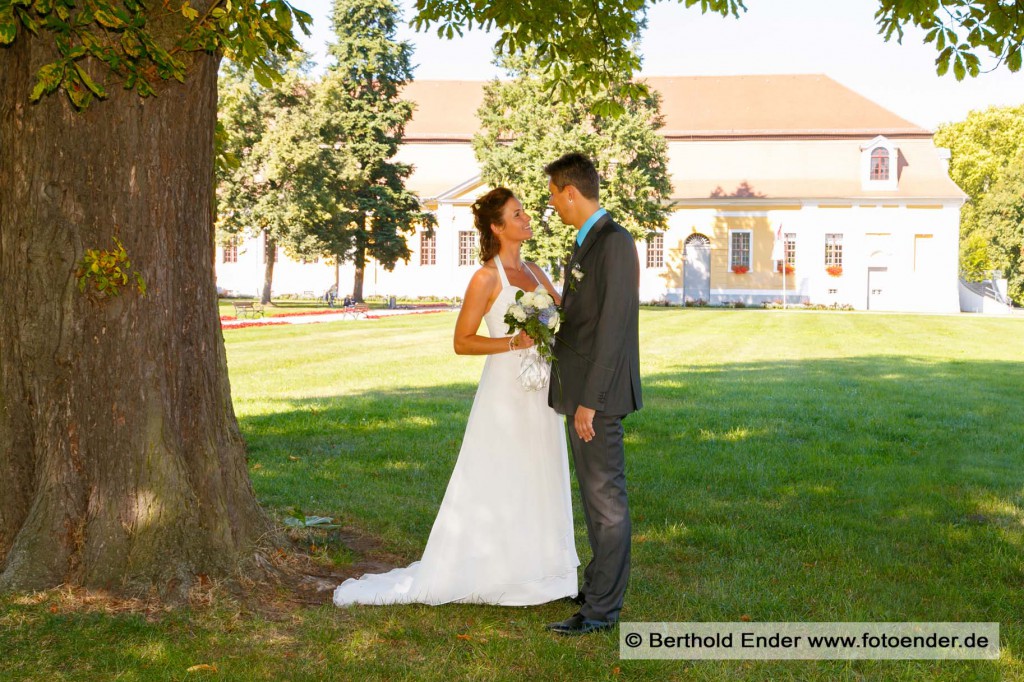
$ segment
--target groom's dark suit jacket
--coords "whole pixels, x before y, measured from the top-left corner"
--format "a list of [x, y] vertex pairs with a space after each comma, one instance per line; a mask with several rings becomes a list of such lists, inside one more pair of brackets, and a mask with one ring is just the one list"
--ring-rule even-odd
[[[564, 319], [557, 335], [554, 350], [556, 361], [549, 388], [549, 403], [559, 414], [572, 415], [580, 405], [611, 415], [624, 416], [642, 407], [639, 367], [638, 313], [639, 303], [639, 263], [634, 238], [608, 215], [603, 215], [593, 226], [566, 266], [562, 302]], [[583, 275], [580, 280], [573, 275], [574, 268]]]

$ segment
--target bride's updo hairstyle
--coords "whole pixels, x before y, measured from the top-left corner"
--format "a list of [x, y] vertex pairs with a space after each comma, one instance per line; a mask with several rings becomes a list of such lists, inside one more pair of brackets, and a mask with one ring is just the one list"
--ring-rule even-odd
[[490, 225], [503, 225], [503, 210], [506, 204], [515, 195], [508, 188], [498, 187], [479, 197], [472, 205], [475, 226], [480, 236], [480, 262], [486, 262], [500, 252], [500, 242]]

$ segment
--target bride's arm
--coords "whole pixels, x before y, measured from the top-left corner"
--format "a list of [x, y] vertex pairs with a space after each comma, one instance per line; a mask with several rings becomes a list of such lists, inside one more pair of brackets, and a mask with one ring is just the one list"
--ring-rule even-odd
[[553, 298], [556, 305], [561, 305], [561, 297], [559, 292], [557, 291], [545, 272], [537, 265], [531, 262], [528, 262], [528, 266], [536, 278], [538, 282], [544, 286], [547, 291]]
[[[493, 269], [481, 268], [473, 276], [468, 286], [460, 312], [456, 322], [453, 341], [456, 354], [463, 355], [487, 355], [510, 351], [509, 337], [497, 337], [493, 338], [477, 334], [484, 315], [496, 296], [495, 288], [499, 287], [497, 274]], [[521, 349], [533, 345], [532, 340], [521, 331], [516, 337], [514, 344], [516, 348]]]

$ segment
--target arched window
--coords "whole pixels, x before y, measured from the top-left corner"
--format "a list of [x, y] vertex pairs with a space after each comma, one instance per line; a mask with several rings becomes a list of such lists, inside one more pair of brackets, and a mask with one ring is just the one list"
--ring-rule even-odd
[[877, 147], [871, 151], [870, 170], [870, 180], [881, 180], [885, 181], [889, 180], [889, 151], [881, 147]]

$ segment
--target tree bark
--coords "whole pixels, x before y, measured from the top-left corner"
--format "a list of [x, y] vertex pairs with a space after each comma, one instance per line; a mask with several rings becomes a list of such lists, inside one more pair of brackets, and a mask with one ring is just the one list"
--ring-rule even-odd
[[261, 304], [269, 304], [272, 299], [272, 288], [273, 276], [276, 259], [277, 244], [275, 240], [270, 237], [269, 233], [265, 233], [264, 246], [265, 268], [264, 283], [261, 298]]
[[[110, 98], [78, 114], [61, 94], [31, 105], [28, 97], [39, 67], [56, 58], [51, 43], [25, 35], [0, 52], [0, 393], [0, 589], [38, 589], [64, 584], [181, 596], [197, 575], [228, 575], [271, 526], [254, 495], [248, 475], [244, 445], [233, 413], [214, 281], [214, 233], [212, 215], [213, 139], [217, 100], [218, 57], [198, 55], [184, 86], [173, 82], [156, 97], [143, 99], [110, 83]], [[79, 292], [73, 272], [87, 248], [111, 249], [117, 235], [149, 287], [144, 298], [129, 285], [119, 297], [101, 300]]]
[[357, 246], [354, 259], [355, 271], [352, 298], [358, 302], [363, 302], [363, 289], [366, 259], [364, 246]]

